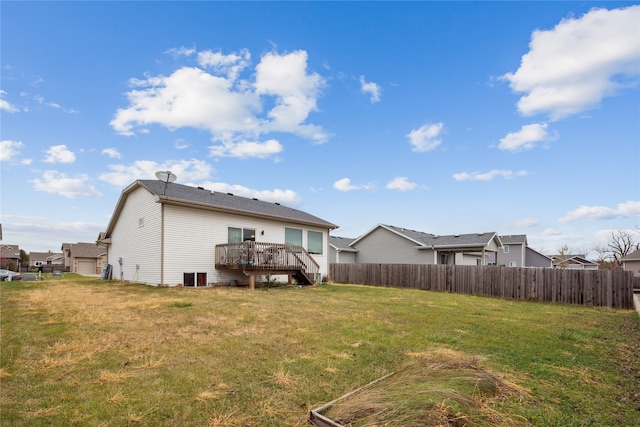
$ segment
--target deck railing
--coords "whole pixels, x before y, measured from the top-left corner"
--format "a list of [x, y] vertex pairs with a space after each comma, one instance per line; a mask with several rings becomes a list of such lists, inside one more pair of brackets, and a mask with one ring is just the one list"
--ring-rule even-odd
[[275, 274], [285, 272], [303, 272], [315, 282], [318, 278], [320, 269], [319, 265], [303, 247], [298, 245], [247, 241], [240, 243], [215, 245], [215, 268], [262, 271], [266, 274], [271, 271]]

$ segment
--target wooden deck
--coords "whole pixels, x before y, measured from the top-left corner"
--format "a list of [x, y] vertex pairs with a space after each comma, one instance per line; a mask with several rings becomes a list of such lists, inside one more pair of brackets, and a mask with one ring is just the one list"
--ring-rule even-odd
[[250, 277], [250, 287], [255, 288], [255, 275], [288, 275], [290, 279], [294, 276], [298, 282], [305, 285], [314, 285], [319, 279], [319, 265], [304, 248], [298, 245], [281, 244], [261, 242], [246, 241], [241, 243], [216, 245], [215, 252], [215, 269], [239, 270]]

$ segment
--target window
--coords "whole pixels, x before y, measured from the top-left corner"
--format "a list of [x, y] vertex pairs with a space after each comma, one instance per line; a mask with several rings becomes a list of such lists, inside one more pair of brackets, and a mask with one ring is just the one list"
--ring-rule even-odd
[[302, 229], [285, 228], [285, 242], [286, 244], [297, 245], [302, 246]]
[[503, 253], [509, 253], [509, 245], [504, 245], [503, 248]]
[[144, 227], [144, 217], [140, 217], [142, 218], [139, 218], [138, 222], [138, 226], [139, 228]]
[[242, 241], [242, 229], [238, 228], [230, 227], [228, 229], [228, 243], [230, 244], [241, 243]]
[[233, 227], [228, 227], [228, 244], [235, 244], [240, 243], [244, 241], [255, 241], [255, 229], [245, 229]]
[[323, 254], [323, 245], [322, 232], [312, 231], [308, 231], [308, 252], [312, 254]]
[[517, 265], [518, 264], [514, 261], [510, 261], [509, 263], [509, 267], [516, 267]]
[[255, 241], [255, 229], [243, 229], [243, 241]]

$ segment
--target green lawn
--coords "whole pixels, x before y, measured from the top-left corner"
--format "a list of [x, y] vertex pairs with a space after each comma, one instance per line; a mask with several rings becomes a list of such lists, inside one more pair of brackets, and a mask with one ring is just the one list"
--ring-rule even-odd
[[[407, 413], [396, 414], [396, 421], [364, 414], [360, 425], [396, 426], [412, 411], [425, 410], [458, 425], [625, 426], [640, 425], [640, 319], [634, 311], [513, 301], [413, 290], [327, 284], [310, 288], [283, 287], [251, 291], [241, 288], [186, 289], [160, 288], [68, 276], [37, 282], [5, 282], [1, 284], [0, 426], [306, 426], [309, 411], [389, 373], [397, 372], [367, 397], [379, 402], [382, 394]], [[411, 385], [411, 399], [397, 389]]]

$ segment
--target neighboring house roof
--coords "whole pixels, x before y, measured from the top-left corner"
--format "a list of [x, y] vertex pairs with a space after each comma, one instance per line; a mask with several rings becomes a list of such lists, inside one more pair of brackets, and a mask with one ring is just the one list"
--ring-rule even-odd
[[354, 248], [349, 245], [356, 239], [354, 238], [349, 238], [334, 236], [330, 236], [330, 240], [329, 244], [335, 249], [339, 251], [352, 252], [359, 252]]
[[63, 248], [69, 251], [69, 256], [73, 258], [98, 258], [106, 255], [107, 251], [103, 246], [99, 246], [95, 243], [91, 243], [77, 242], [79, 243], [67, 244], [63, 244]]
[[465, 234], [445, 235], [436, 235], [394, 226], [382, 224], [378, 225], [353, 241], [352, 246], [377, 228], [382, 227], [417, 244], [418, 249], [435, 249], [439, 250], [460, 248], [481, 249], [490, 244], [492, 240], [496, 239], [498, 247], [503, 245], [496, 232], [489, 232]]
[[173, 183], [166, 184], [158, 180], [137, 180], [122, 191], [106, 232], [100, 235], [106, 238], [110, 237], [118, 217], [123, 207], [128, 194], [140, 187], [145, 189], [155, 196], [158, 202], [192, 207], [207, 210], [227, 212], [293, 222], [337, 230], [338, 226], [308, 213], [276, 203], [261, 201], [255, 198], [248, 198], [226, 193], [212, 191], [202, 188]]
[[62, 259], [62, 253], [55, 253], [50, 251], [48, 252], [29, 252], [29, 259], [31, 263], [39, 261], [45, 262], [50, 261], [52, 262], [58, 260]]
[[570, 263], [586, 265], [597, 265], [597, 263], [586, 259], [584, 254], [580, 254], [578, 255], [552, 255], [550, 256], [555, 264], [564, 263]]
[[20, 250], [19, 245], [6, 244], [2, 244], [1, 246], [0, 244], [0, 257], [2, 258], [15, 259], [19, 259], [20, 257]]
[[523, 235], [500, 235], [499, 237], [503, 245], [514, 244], [522, 244], [527, 245], [527, 239], [526, 234], [521, 234]]
[[640, 261], [640, 249], [630, 253], [621, 259], [620, 261]]

